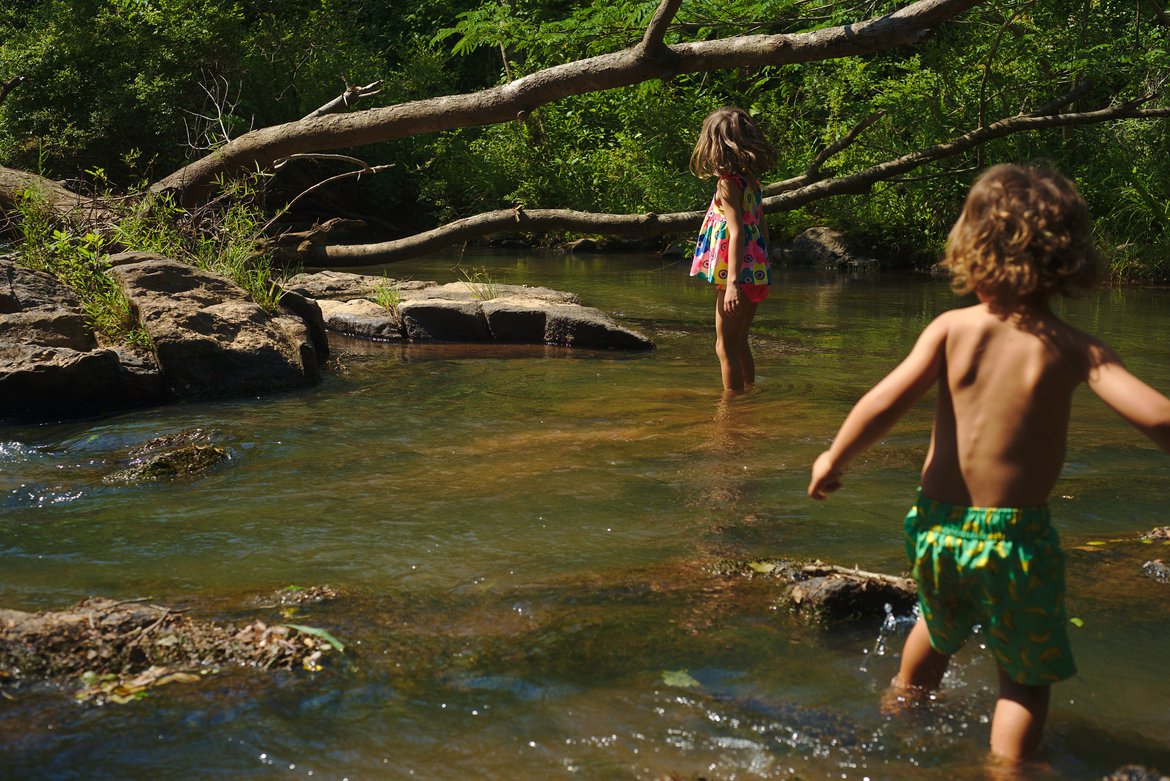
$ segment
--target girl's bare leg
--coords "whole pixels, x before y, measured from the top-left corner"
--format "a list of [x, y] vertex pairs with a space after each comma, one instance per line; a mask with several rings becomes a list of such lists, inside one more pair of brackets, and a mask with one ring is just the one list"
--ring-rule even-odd
[[1049, 708], [1051, 690], [1049, 686], [1033, 686], [1015, 682], [1004, 670], [998, 668], [999, 684], [999, 693], [992, 722], [990, 743], [992, 753], [1008, 761], [1020, 762], [1033, 758], [1039, 747]]
[[755, 384], [755, 370], [754, 357], [750, 347], [749, 336], [750, 328], [755, 316], [759, 302], [749, 301], [745, 299], [741, 305], [741, 314], [743, 318], [742, 332], [740, 342], [740, 362], [742, 369], [745, 386]]
[[716, 353], [720, 363], [723, 386], [726, 391], [742, 391], [744, 387], [744, 373], [741, 357], [741, 345], [742, 303], [740, 312], [732, 313], [726, 309], [723, 290], [716, 289], [715, 323], [716, 337]]
[[882, 703], [882, 711], [888, 715], [938, 689], [951, 657], [935, 650], [930, 642], [929, 632], [925, 620], [920, 617], [907, 638], [901, 658], [899, 671]]

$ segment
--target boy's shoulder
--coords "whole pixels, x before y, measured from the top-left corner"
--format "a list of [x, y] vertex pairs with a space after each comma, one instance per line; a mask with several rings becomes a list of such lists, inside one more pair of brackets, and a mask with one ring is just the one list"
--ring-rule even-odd
[[1114, 353], [1102, 340], [1068, 323], [1046, 309], [1017, 311], [1009, 314], [995, 311], [984, 302], [943, 312], [932, 321], [927, 329], [936, 329], [937, 337], [945, 343], [955, 340], [974, 339], [980, 341], [993, 341], [1008, 336], [1012, 332], [1022, 332], [1042, 341], [1055, 360], [1086, 368], [1109, 358]]

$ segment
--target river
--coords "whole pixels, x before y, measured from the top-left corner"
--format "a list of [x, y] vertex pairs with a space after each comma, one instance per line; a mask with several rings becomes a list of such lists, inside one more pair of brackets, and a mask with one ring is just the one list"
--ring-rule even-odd
[[[319, 387], [278, 396], [155, 408], [94, 421], [0, 428], [0, 607], [32, 611], [62, 608], [91, 595], [197, 606], [225, 624], [267, 615], [264, 596], [286, 586], [331, 585], [342, 598], [300, 609], [296, 621], [326, 628], [348, 645], [321, 673], [224, 670], [196, 684], [170, 684], [129, 705], [78, 705], [60, 688], [20, 687], [0, 700], [0, 779], [658, 779], [981, 779], [995, 675], [977, 639], [957, 658], [937, 705], [915, 718], [883, 719], [877, 703], [896, 666], [905, 620], [823, 629], [806, 625], [767, 599], [767, 583], [748, 586], [718, 575], [719, 562], [808, 557], [895, 574], [904, 570], [900, 531], [929, 435], [931, 405], [926, 400], [852, 469], [841, 492], [821, 504], [805, 498], [809, 467], [855, 400], [908, 351], [921, 328], [940, 311], [962, 304], [941, 279], [923, 275], [839, 275], [782, 270], [752, 329], [759, 383], [746, 395], [723, 401], [713, 349], [713, 291], [688, 278], [683, 264], [643, 255], [579, 256], [488, 250], [396, 264], [384, 270], [392, 278], [454, 281], [456, 265], [485, 271], [495, 282], [566, 289], [657, 341], [651, 353], [623, 353], [538, 346], [394, 345], [335, 339], [333, 362]], [[1094, 779], [1130, 761], [1170, 770], [1170, 586], [1148, 580], [1110, 543], [1169, 522], [1170, 460], [1084, 389], [1076, 396], [1067, 467], [1051, 503], [1070, 556], [1068, 605], [1080, 674], [1055, 688], [1047, 739], [1052, 779]], [[1057, 306], [1069, 320], [1112, 343], [1136, 375], [1170, 392], [1170, 293], [1159, 290], [1107, 290]], [[123, 466], [129, 449], [153, 437], [200, 428], [230, 450], [232, 461], [194, 480], [128, 486], [102, 479]], [[1151, 544], [1150, 559], [1170, 552]]]

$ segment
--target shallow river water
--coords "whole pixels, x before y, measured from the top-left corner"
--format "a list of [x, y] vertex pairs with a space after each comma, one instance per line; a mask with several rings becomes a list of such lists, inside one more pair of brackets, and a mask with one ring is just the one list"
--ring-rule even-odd
[[[390, 277], [453, 281], [455, 264], [486, 270], [495, 281], [566, 289], [655, 339], [654, 352], [622, 353], [536, 346], [334, 343], [335, 357], [320, 387], [272, 397], [151, 409], [95, 421], [0, 429], [0, 608], [60, 609], [91, 595], [189, 606], [218, 621], [280, 620], [264, 603], [280, 587], [329, 584], [342, 598], [302, 608], [295, 620], [327, 629], [348, 645], [319, 673], [225, 670], [197, 684], [163, 686], [129, 705], [79, 705], [61, 688], [21, 687], [0, 698], [0, 779], [657, 779], [982, 779], [995, 668], [976, 640], [957, 659], [936, 706], [911, 718], [883, 719], [877, 703], [895, 668], [906, 620], [824, 629], [808, 626], [775, 605], [776, 583], [720, 576], [719, 562], [808, 557], [895, 574], [904, 571], [900, 531], [929, 435], [930, 403], [924, 402], [853, 468], [842, 491], [823, 504], [805, 498], [809, 467], [854, 401], [901, 358], [932, 316], [959, 303], [939, 278], [893, 275], [853, 277], [782, 271], [752, 336], [761, 378], [750, 394], [723, 401], [712, 344], [713, 293], [658, 257], [621, 255], [575, 257], [496, 251], [394, 264]], [[1052, 505], [1070, 556], [1068, 604], [1080, 673], [1055, 689], [1047, 743], [1051, 768], [1039, 778], [1094, 779], [1130, 761], [1170, 770], [1170, 587], [1141, 577], [1142, 560], [1170, 555], [1170, 548], [1116, 542], [1169, 522], [1170, 460], [1083, 390], [1076, 399], [1067, 466]], [[1141, 378], [1170, 392], [1170, 292], [1125, 289], [1059, 304], [1067, 318], [1108, 340]], [[200, 428], [232, 452], [231, 462], [193, 481], [127, 486], [102, 481], [123, 466], [129, 449], [158, 436]]]

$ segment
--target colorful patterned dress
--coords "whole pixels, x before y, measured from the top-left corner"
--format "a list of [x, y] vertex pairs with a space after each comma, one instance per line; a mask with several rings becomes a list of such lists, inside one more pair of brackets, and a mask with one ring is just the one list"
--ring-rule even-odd
[[[751, 180], [739, 175], [720, 177], [736, 181], [743, 190], [742, 217], [745, 246], [738, 280], [741, 288], [755, 286], [767, 288], [771, 281], [771, 272], [766, 243], [762, 230], [762, 194], [758, 180]], [[728, 267], [728, 228], [726, 219], [719, 207], [719, 199], [717, 191], [708, 209], [697, 239], [690, 276], [701, 276], [722, 288], [726, 286]], [[764, 296], [752, 297], [754, 291], [748, 290], [749, 299], [758, 300]]]

